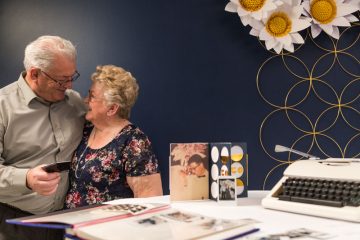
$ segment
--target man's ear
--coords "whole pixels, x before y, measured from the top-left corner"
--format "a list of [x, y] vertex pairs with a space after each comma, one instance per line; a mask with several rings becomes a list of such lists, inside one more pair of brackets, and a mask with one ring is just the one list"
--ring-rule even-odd
[[118, 104], [112, 104], [109, 108], [107, 112], [107, 116], [112, 116], [116, 114], [120, 107]]
[[40, 71], [39, 69], [35, 68], [31, 68], [29, 71], [30, 78], [33, 80], [35, 80], [39, 77]]

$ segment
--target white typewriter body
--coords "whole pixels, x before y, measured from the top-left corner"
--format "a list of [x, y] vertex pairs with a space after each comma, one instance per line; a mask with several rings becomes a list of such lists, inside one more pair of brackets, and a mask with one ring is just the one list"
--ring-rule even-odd
[[282, 187], [282, 183], [289, 177], [301, 177], [321, 179], [332, 180], [340, 180], [360, 182], [360, 159], [342, 159], [330, 158], [323, 160], [300, 160], [293, 163], [288, 166], [279, 182], [274, 186], [270, 192], [262, 201], [262, 206], [266, 208], [290, 212], [316, 216], [356, 222], [360, 222], [360, 207], [347, 206], [339, 207], [322, 206], [322, 205], [285, 201], [277, 199], [278, 194]]

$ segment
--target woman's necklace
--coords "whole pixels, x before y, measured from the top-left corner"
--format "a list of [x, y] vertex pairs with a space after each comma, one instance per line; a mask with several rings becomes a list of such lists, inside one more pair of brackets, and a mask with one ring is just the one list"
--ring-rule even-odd
[[[87, 155], [85, 153], [90, 150], [91, 151], [90, 145], [95, 143], [96, 128], [94, 126], [92, 134], [92, 137], [90, 133], [86, 146], [80, 155], [77, 159], [77, 163], [75, 169], [75, 176], [78, 180], [80, 178], [85, 168], [90, 161], [91, 163], [95, 156], [92, 156], [90, 160], [86, 161], [86, 157]], [[128, 125], [129, 122], [125, 121], [119, 131], [119, 128], [115, 129], [111, 132], [113, 132], [112, 135], [110, 131], [109, 136], [111, 136], [110, 140], [113, 141], [115, 138], [124, 127]], [[97, 155], [98, 151], [103, 148], [101, 146], [100, 148], [96, 148], [95, 152], [91, 154], [93, 155]], [[81, 162], [83, 159], [84, 164], [80, 167]], [[90, 142], [91, 139], [91, 144]]]
[[[86, 143], [86, 146], [80, 155], [77, 159], [77, 163], [75, 169], [75, 176], [78, 180], [81, 176], [83, 171], [88, 163], [92, 161], [86, 161], [86, 157], [85, 153], [86, 153], [89, 148], [90, 143], [91, 133]], [[94, 142], [96, 133], [96, 129], [94, 128], [92, 136], [92, 143]], [[80, 169], [80, 175], [78, 175], [78, 170], [82, 160], [84, 161], [84, 163], [82, 167]], [[96, 154], [98, 150], [94, 153]], [[85, 155], [85, 158], [84, 156]]]

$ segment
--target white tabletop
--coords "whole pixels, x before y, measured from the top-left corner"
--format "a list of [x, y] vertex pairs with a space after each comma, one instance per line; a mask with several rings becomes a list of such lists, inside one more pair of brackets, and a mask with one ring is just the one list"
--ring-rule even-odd
[[[256, 225], [260, 228], [260, 231], [251, 235], [251, 237], [258, 236], [262, 236], [266, 234], [270, 234], [283, 233], [289, 230], [304, 228], [327, 233], [333, 237], [327, 239], [336, 240], [360, 240], [360, 224], [356, 223], [297, 214], [267, 209], [264, 209], [261, 205], [261, 200], [265, 197], [268, 192], [266, 191], [249, 191], [249, 197], [238, 199], [237, 205], [226, 205], [220, 204], [215, 201], [209, 200], [174, 202], [171, 203], [172, 207], [180, 210], [193, 212], [212, 217], [228, 219], [251, 218], [260, 222]], [[134, 203], [155, 202], [170, 203], [169, 196], [162, 196], [160, 197], [130, 199], [122, 199], [109, 202], [113, 204], [129, 202]]]

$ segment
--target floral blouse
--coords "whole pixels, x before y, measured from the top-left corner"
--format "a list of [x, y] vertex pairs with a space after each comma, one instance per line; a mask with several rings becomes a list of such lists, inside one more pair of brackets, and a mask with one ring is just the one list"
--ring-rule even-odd
[[141, 176], [154, 174], [159, 172], [158, 161], [152, 150], [151, 143], [146, 135], [137, 127], [131, 124], [123, 128], [110, 143], [103, 147], [98, 149], [93, 149], [88, 146], [88, 140], [93, 127], [92, 123], [86, 123], [84, 128], [83, 137], [73, 156], [70, 172], [69, 171], [70, 187], [66, 197], [65, 208], [72, 208], [99, 203], [120, 198], [130, 198], [134, 196], [133, 193], [126, 180], [126, 176]]

